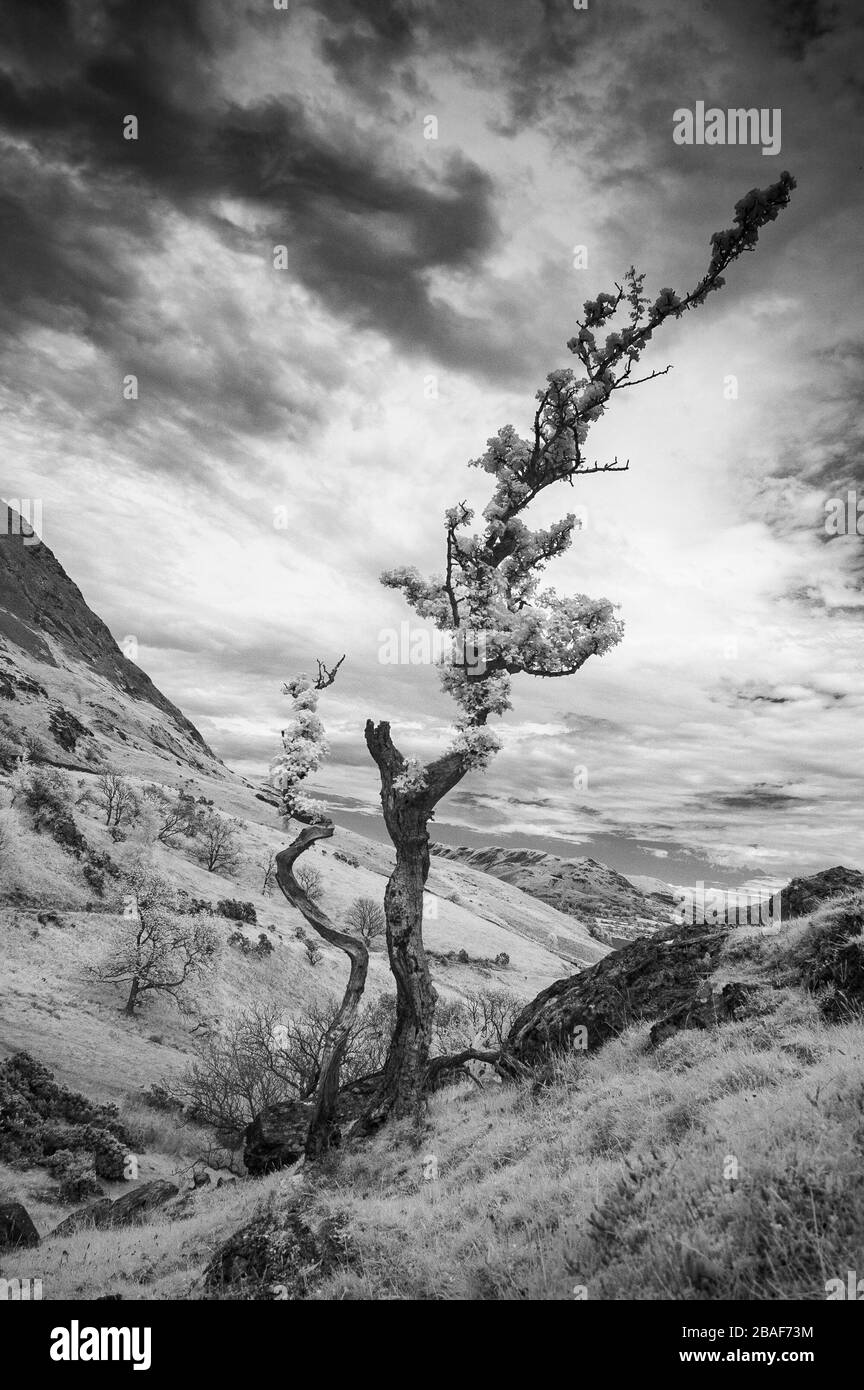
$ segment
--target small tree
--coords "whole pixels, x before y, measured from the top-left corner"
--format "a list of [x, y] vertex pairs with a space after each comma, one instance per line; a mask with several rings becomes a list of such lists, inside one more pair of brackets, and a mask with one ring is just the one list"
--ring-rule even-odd
[[120, 938], [104, 960], [95, 967], [95, 976], [104, 983], [129, 985], [124, 1013], [131, 1017], [149, 995], [160, 994], [170, 996], [184, 1012], [188, 1007], [186, 993], [191, 982], [211, 968], [218, 949], [218, 938], [211, 920], [205, 917], [179, 917], [175, 911], [173, 890], [165, 880], [147, 867], [137, 866], [127, 877], [127, 892]]
[[199, 829], [201, 815], [193, 797], [188, 793], [179, 791], [173, 796], [165, 792], [163, 788], [154, 785], [146, 789], [145, 796], [156, 809], [156, 839], [168, 847], [177, 848], [184, 839], [193, 839]]
[[212, 809], [208, 809], [201, 819], [199, 832], [200, 836], [202, 858], [209, 872], [229, 874], [235, 870], [239, 861], [239, 847], [237, 837], [239, 822], [225, 817]]
[[97, 793], [105, 818], [105, 823], [112, 831], [118, 831], [135, 821], [140, 812], [140, 802], [138, 794], [126, 778], [118, 770], [109, 768], [97, 778]]
[[300, 865], [295, 872], [296, 879], [310, 901], [317, 904], [324, 896], [323, 882], [320, 871], [312, 865]]
[[271, 896], [276, 885], [276, 857], [275, 852], [271, 851], [261, 866], [263, 872], [262, 895], [267, 896]]
[[376, 939], [384, 935], [386, 928], [386, 919], [382, 907], [372, 899], [367, 897], [358, 897], [352, 904], [346, 916], [346, 925], [360, 936], [367, 946], [371, 946]]
[[[335, 1125], [335, 1108], [339, 1090], [341, 1070], [365, 985], [368, 968], [368, 949], [362, 940], [338, 929], [304, 888], [294, 864], [317, 840], [333, 836], [333, 825], [318, 804], [299, 794], [299, 784], [319, 766], [327, 751], [323, 725], [317, 714], [318, 692], [332, 684], [345, 656], [329, 671], [320, 661], [315, 684], [303, 674], [284, 687], [293, 701], [294, 719], [282, 733], [282, 752], [271, 766], [271, 781], [280, 790], [286, 820], [295, 817], [306, 826], [289, 846], [276, 855], [277, 883], [288, 901], [298, 908], [319, 936], [344, 951], [352, 963], [343, 999], [329, 1027], [325, 1042], [305, 1151], [312, 1157], [330, 1145]], [[311, 964], [320, 950], [315, 942], [305, 942]]]

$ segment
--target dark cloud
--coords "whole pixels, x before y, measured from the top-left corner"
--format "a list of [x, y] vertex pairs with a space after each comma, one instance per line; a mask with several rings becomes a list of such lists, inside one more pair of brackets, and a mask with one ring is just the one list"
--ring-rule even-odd
[[[361, 327], [381, 330], [404, 349], [491, 372], [512, 371], [516, 358], [508, 333], [470, 319], [431, 294], [427, 278], [435, 269], [473, 276], [497, 240], [492, 181], [474, 164], [455, 152], [434, 172], [401, 168], [392, 156], [388, 139], [364, 142], [345, 126], [321, 128], [292, 96], [242, 107], [225, 102], [217, 90], [210, 63], [214, 47], [230, 43], [230, 34], [207, 20], [207, 8], [190, 1], [141, 5], [124, 2], [96, 6], [85, 20], [79, 6], [54, 4], [34, 23], [34, 6], [10, 3], [5, 14], [6, 58], [0, 70], [0, 131], [38, 147], [39, 160], [0, 211], [20, 258], [7, 286], [22, 313], [26, 295], [43, 305], [74, 302], [81, 309], [85, 332], [104, 337], [113, 300], [115, 317], [134, 294], [134, 276], [117, 249], [104, 260], [98, 251], [99, 214], [111, 206], [119, 228], [133, 222], [140, 241], [155, 239], [153, 195], [237, 242], [244, 236], [215, 218], [212, 205], [221, 197], [254, 199], [269, 224], [264, 242], [247, 234], [245, 249], [270, 260], [273, 244], [287, 244], [291, 272], [331, 310]], [[370, 45], [407, 42], [405, 21], [374, 15], [370, 4], [357, 19], [370, 27]], [[122, 119], [131, 113], [140, 121], [138, 141], [122, 139]], [[333, 39], [333, 61], [348, 59]]]
[[809, 799], [797, 796], [766, 784], [760, 783], [741, 791], [715, 795], [712, 799], [718, 806], [733, 810], [776, 810], [795, 805], [810, 805]]

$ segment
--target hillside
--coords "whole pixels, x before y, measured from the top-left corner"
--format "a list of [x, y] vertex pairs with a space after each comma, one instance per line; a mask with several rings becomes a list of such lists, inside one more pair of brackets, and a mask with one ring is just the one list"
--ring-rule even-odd
[[590, 927], [599, 932], [601, 938], [617, 944], [668, 923], [672, 918], [673, 894], [656, 880], [649, 891], [644, 891], [632, 880], [591, 858], [564, 858], [542, 851], [491, 846], [473, 849], [435, 844], [432, 849], [436, 858], [458, 862], [508, 883], [575, 919], [585, 931]]
[[[864, 1037], [860, 1018], [833, 1014], [830, 999], [811, 988], [862, 934], [861, 898], [829, 905], [769, 936], [749, 928], [721, 934], [706, 983], [714, 995], [735, 981], [750, 995], [739, 1015], [711, 1025], [684, 1022], [653, 1042], [649, 1021], [633, 1018], [620, 1034], [595, 1050], [571, 1053], [541, 1080], [449, 1088], [433, 1096], [420, 1132], [405, 1122], [357, 1145], [324, 1170], [272, 1175], [226, 1188], [185, 1189], [140, 1226], [48, 1237], [38, 1251], [47, 1297], [202, 1298], [365, 1300], [824, 1300], [849, 1269], [864, 1267], [864, 1199], [861, 1159], [861, 1083]], [[3, 1275], [26, 1277], [33, 1254], [5, 1255]], [[160, 1143], [183, 1146], [182, 1134], [163, 1119]], [[428, 1155], [435, 1156], [437, 1177], [426, 1178]], [[50, 1217], [47, 1200], [33, 1210]]]
[[100, 743], [126, 743], [134, 747], [155, 749], [201, 768], [219, 763], [198, 730], [156, 686], [138, 665], [124, 655], [104, 623], [92, 610], [49, 548], [30, 533], [19, 517], [0, 501], [0, 697], [11, 705], [8, 716], [22, 733], [37, 736], [73, 764], [84, 766], [97, 760]]

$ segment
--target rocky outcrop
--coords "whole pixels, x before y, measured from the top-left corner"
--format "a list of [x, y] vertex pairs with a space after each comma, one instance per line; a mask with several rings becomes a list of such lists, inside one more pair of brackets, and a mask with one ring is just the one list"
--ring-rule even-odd
[[37, 1246], [40, 1242], [39, 1233], [24, 1206], [19, 1201], [5, 1201], [0, 1204], [0, 1249], [12, 1249]]
[[838, 866], [813, 875], [795, 878], [781, 891], [781, 918], [786, 919], [809, 914], [829, 899], [864, 889], [864, 874], [857, 870]]
[[650, 1031], [650, 1042], [656, 1046], [677, 1032], [689, 1029], [706, 1029], [731, 1021], [744, 1014], [753, 997], [760, 992], [757, 984], [732, 981], [722, 985], [707, 984], [697, 991], [691, 998], [653, 1025]]
[[350, 1264], [350, 1249], [346, 1236], [331, 1218], [315, 1224], [307, 1215], [293, 1209], [279, 1211], [272, 1205], [238, 1230], [218, 1249], [205, 1270], [204, 1279], [205, 1297], [220, 1300], [302, 1300], [311, 1296], [325, 1278]]
[[588, 969], [557, 982], [537, 996], [517, 1017], [507, 1038], [507, 1051], [517, 1064], [533, 1065], [575, 1045], [592, 1052], [639, 1020], [653, 1021], [698, 1015], [697, 998], [717, 966], [729, 929], [686, 926], [634, 941]]

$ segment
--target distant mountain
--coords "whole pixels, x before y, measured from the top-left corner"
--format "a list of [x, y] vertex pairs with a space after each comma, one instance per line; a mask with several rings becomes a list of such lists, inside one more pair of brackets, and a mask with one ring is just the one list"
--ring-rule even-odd
[[475, 849], [437, 845], [432, 846], [433, 855], [454, 860], [503, 880], [597, 931], [601, 940], [620, 942], [669, 924], [672, 917], [672, 890], [658, 880], [650, 881], [658, 887], [647, 894], [623, 875], [591, 858], [564, 858], [542, 851], [491, 846]]
[[[52, 718], [57, 728], [57, 707], [67, 701], [81, 706], [86, 692], [95, 697], [85, 702], [95, 711], [92, 724], [125, 739], [142, 733], [145, 741], [172, 753], [217, 761], [199, 731], [132, 660], [123, 654], [104, 622], [95, 614], [50, 549], [32, 533], [16, 512], [0, 501], [0, 697], [29, 706], [45, 701], [44, 722]], [[120, 702], [104, 699], [104, 691], [112, 689], [121, 697]], [[82, 726], [89, 731], [91, 721], [84, 717]], [[135, 728], [125, 728], [124, 713]]]

